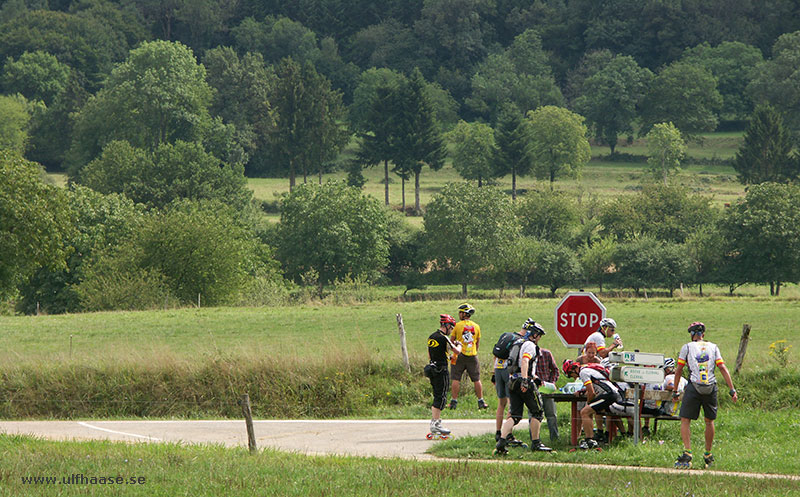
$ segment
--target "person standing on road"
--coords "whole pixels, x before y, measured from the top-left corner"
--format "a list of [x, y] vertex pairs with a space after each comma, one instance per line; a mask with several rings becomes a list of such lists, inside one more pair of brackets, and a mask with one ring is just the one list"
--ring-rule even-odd
[[703, 459], [706, 469], [715, 462], [711, 451], [715, 434], [715, 420], [717, 416], [718, 398], [718, 388], [714, 370], [718, 367], [728, 387], [730, 395], [734, 402], [738, 402], [738, 395], [733, 385], [732, 379], [717, 345], [711, 342], [705, 341], [705, 325], [700, 322], [694, 322], [688, 328], [692, 341], [682, 346], [680, 351], [675, 372], [673, 388], [674, 396], [678, 396], [680, 392], [680, 379], [685, 366], [690, 370], [689, 383], [685, 387], [683, 400], [680, 408], [681, 428], [681, 436], [685, 452], [676, 459], [675, 468], [690, 468], [692, 463], [691, 444], [691, 421], [697, 419], [702, 405], [705, 421], [705, 451]]
[[[598, 330], [590, 335], [586, 340], [584, 344], [584, 350], [589, 343], [594, 343], [596, 347], [599, 358], [606, 358], [611, 351], [617, 348], [622, 348], [622, 340], [615, 332], [617, 326], [615, 320], [609, 318], [605, 318], [600, 321], [600, 324]], [[613, 343], [608, 347], [606, 347], [606, 338], [610, 338], [613, 337]]]
[[433, 401], [431, 409], [432, 416], [430, 424], [430, 434], [448, 435], [450, 431], [442, 426], [441, 413], [447, 402], [447, 392], [449, 384], [448, 365], [449, 360], [448, 351], [453, 351], [457, 354], [461, 349], [461, 344], [450, 339], [450, 335], [456, 323], [454, 318], [447, 314], [440, 314], [440, 328], [428, 337], [428, 349], [430, 364], [426, 366], [433, 392]]
[[542, 401], [541, 395], [538, 390], [541, 381], [535, 374], [539, 349], [534, 340], [535, 334], [544, 334], [544, 329], [530, 318], [523, 326], [526, 331], [524, 342], [514, 346], [509, 357], [511, 361], [509, 367], [509, 382], [510, 416], [503, 422], [500, 439], [496, 443], [495, 454], [503, 455], [508, 453], [507, 447], [514, 426], [521, 421], [524, 409], [527, 405], [530, 416], [529, 428], [531, 439], [530, 450], [548, 452], [553, 451], [540, 441], [540, 424], [543, 416]]
[[[537, 357], [535, 375], [543, 382], [556, 383], [560, 374], [559, 368], [555, 361], [551, 352], [547, 349], [539, 347], [539, 353]], [[555, 400], [551, 398], [543, 398], [543, 408], [548, 427], [551, 445], [559, 439], [557, 413]], [[540, 328], [534, 332], [533, 339], [535, 344], [539, 346], [540, 339], [546, 334], [544, 330]]]
[[458, 354], [451, 369], [452, 383], [452, 396], [449, 409], [456, 409], [460, 390], [461, 377], [466, 369], [475, 389], [475, 393], [478, 398], [478, 409], [484, 409], [489, 408], [483, 397], [483, 388], [480, 376], [480, 367], [477, 355], [481, 337], [481, 333], [479, 325], [471, 320], [471, 316], [475, 313], [475, 308], [466, 302], [458, 306], [459, 320], [454, 329], [454, 339], [462, 344], [462, 352]]

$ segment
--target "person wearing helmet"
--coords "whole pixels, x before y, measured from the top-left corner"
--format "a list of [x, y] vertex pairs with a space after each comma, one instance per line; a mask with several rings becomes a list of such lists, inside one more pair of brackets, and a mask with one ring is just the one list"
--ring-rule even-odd
[[507, 448], [513, 427], [521, 421], [524, 407], [527, 406], [530, 416], [529, 428], [531, 439], [530, 450], [548, 452], [553, 450], [545, 445], [540, 440], [540, 425], [543, 417], [542, 400], [541, 395], [538, 390], [541, 380], [535, 375], [539, 350], [536, 340], [546, 333], [539, 324], [528, 320], [523, 326], [525, 340], [520, 344], [516, 344], [509, 355], [510, 364], [507, 366], [509, 374], [509, 395], [510, 403], [509, 416], [503, 423], [501, 429], [501, 435], [496, 445], [494, 453], [498, 455], [508, 454]]
[[564, 373], [570, 378], [580, 378], [585, 388], [587, 400], [585, 405], [580, 411], [582, 426], [586, 438], [578, 444], [580, 449], [594, 449], [599, 447], [593, 428], [593, 418], [596, 413], [608, 410], [613, 403], [622, 403], [620, 388], [610, 380], [607, 370], [598, 364], [588, 364], [582, 367], [578, 361], [572, 361], [568, 359], [562, 365]]
[[430, 364], [426, 366], [430, 371], [429, 377], [433, 392], [433, 402], [431, 408], [432, 416], [430, 426], [431, 435], [448, 435], [450, 431], [442, 426], [441, 411], [445, 406], [447, 399], [447, 392], [449, 384], [448, 367], [449, 358], [447, 352], [452, 351], [459, 352], [462, 344], [451, 341], [450, 335], [456, 323], [455, 319], [447, 314], [440, 314], [440, 328], [428, 337], [428, 349]]
[[[590, 335], [586, 340], [584, 344], [584, 351], [589, 343], [593, 343], [597, 349], [597, 355], [600, 359], [607, 357], [612, 350], [623, 347], [621, 339], [615, 332], [617, 326], [615, 320], [609, 318], [605, 318], [600, 321], [598, 330]], [[606, 338], [610, 338], [614, 336], [613, 343], [608, 347], [606, 347]]]
[[453, 336], [454, 340], [460, 342], [462, 346], [462, 352], [457, 355], [451, 368], [452, 384], [452, 398], [449, 406], [451, 410], [457, 407], [461, 378], [465, 369], [474, 385], [475, 393], [478, 398], [478, 409], [489, 408], [483, 397], [483, 387], [480, 378], [480, 367], [477, 355], [480, 343], [481, 333], [479, 325], [471, 320], [471, 316], [475, 313], [475, 308], [466, 302], [458, 306], [459, 319], [454, 329]]
[[[543, 329], [534, 336], [534, 342], [539, 348], [539, 354], [537, 359], [535, 372], [537, 377], [543, 382], [555, 384], [560, 376], [560, 371], [550, 350], [541, 347], [539, 344], [540, 339], [546, 334]], [[559, 437], [557, 412], [555, 400], [552, 398], [542, 398], [543, 402], [542, 406], [547, 423], [551, 444], [557, 441]]]
[[[730, 395], [734, 402], [738, 402], [738, 395], [733, 385], [732, 379], [717, 345], [705, 340], [705, 325], [701, 322], [694, 322], [687, 328], [692, 340], [681, 347], [674, 378], [681, 378], [684, 367], [689, 369], [689, 381], [684, 390], [684, 397], [680, 408], [681, 428], [681, 437], [685, 451], [676, 459], [675, 468], [690, 468], [692, 463], [691, 446], [691, 421], [698, 418], [702, 406], [705, 420], [705, 446], [704, 463], [706, 468], [714, 464], [714, 457], [711, 452], [715, 433], [715, 420], [717, 416], [717, 404], [718, 388], [714, 370], [718, 368], [728, 386]], [[680, 382], [673, 382], [673, 391], [676, 398], [680, 393]]]
[[495, 348], [497, 352], [493, 353], [494, 359], [494, 370], [491, 381], [494, 385], [498, 399], [498, 404], [496, 412], [496, 427], [495, 440], [498, 441], [501, 435], [501, 431], [502, 425], [505, 419], [505, 409], [508, 404], [509, 394], [509, 371], [508, 369], [510, 352], [514, 345], [521, 344], [524, 340], [530, 326], [534, 321], [529, 317], [522, 326], [519, 331], [504, 333], [500, 338]]

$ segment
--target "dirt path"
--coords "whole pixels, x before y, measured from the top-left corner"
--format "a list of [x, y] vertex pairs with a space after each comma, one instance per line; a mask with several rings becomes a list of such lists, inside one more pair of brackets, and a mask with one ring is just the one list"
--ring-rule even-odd
[[[392, 457], [422, 460], [435, 459], [424, 452], [435, 442], [424, 438], [428, 432], [428, 420], [253, 420], [258, 448], [268, 447], [307, 454], [333, 454], [359, 456]], [[108, 440], [140, 442], [219, 443], [228, 446], [247, 446], [246, 424], [241, 420], [176, 420], [148, 421], [26, 421], [12, 422], [0, 421], [0, 433], [26, 434], [54, 440]], [[445, 424], [457, 436], [486, 434], [494, 432], [494, 419], [477, 420], [448, 420]], [[623, 469], [670, 474], [685, 474], [685, 471], [666, 468], [580, 464], [584, 467], [617, 470]], [[800, 482], [800, 476], [716, 471], [706, 471], [714, 474], [748, 478], [794, 480]], [[575, 466], [575, 464], [565, 463], [505, 461], [495, 460], [471, 460], [475, 463], [511, 463], [547, 466]]]

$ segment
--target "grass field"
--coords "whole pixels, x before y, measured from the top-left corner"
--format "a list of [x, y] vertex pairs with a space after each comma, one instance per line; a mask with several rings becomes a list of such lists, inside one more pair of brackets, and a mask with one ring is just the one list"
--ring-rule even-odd
[[[800, 496], [799, 482], [712, 475], [700, 471], [666, 474], [634, 471], [577, 467], [543, 467], [515, 464], [485, 464], [467, 460], [430, 462], [341, 457], [310, 457], [265, 450], [251, 457], [245, 449], [227, 449], [216, 446], [194, 446], [129, 444], [98, 442], [51, 442], [16, 436], [0, 436], [0, 453], [3, 457], [3, 465], [0, 469], [0, 496], [74, 495], [99, 494], [156, 496], [199, 495], [252, 496], [406, 496], [417, 497], [473, 495], [477, 492], [501, 496], [527, 495], [552, 496], [576, 495], [587, 496], [641, 496], [645, 497], [727, 495]], [[144, 479], [142, 484], [112, 485], [22, 483], [22, 477], [55, 477], [57, 481], [79, 474], [87, 478], [105, 476]]]
[[[289, 356], [304, 359], [322, 349], [326, 356], [399, 358], [399, 341], [395, 314], [403, 314], [410, 356], [416, 362], [425, 361], [427, 336], [437, 328], [437, 316], [442, 312], [455, 313], [460, 300], [401, 302], [378, 302], [348, 306], [312, 305], [271, 308], [212, 308], [159, 311], [91, 313], [47, 316], [0, 316], [0, 367], [45, 363], [65, 363], [90, 364], [170, 360], [199, 361], [221, 355], [238, 357]], [[609, 316], [617, 320], [626, 348], [675, 355], [682, 344], [688, 340], [687, 325], [696, 320], [706, 322], [708, 339], [719, 344], [725, 357], [731, 362], [735, 357], [743, 323], [751, 324], [753, 329], [745, 367], [753, 370], [769, 363], [768, 348], [772, 342], [782, 339], [794, 340], [800, 309], [796, 297], [716, 297], [677, 299], [603, 299]], [[560, 300], [548, 298], [522, 299], [469, 299], [477, 309], [475, 320], [481, 325], [484, 342], [482, 358], [488, 365], [489, 347], [503, 331], [515, 331], [528, 316], [542, 323], [549, 333], [541, 344], [552, 349], [558, 360], [573, 355], [575, 351], [564, 348], [553, 332], [554, 308]], [[796, 347], [790, 350], [792, 363], [800, 361]], [[70, 359], [70, 335], [73, 339]]]

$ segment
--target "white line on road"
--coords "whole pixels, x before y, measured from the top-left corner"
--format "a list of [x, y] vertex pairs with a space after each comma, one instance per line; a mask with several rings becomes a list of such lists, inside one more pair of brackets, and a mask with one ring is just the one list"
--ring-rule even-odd
[[87, 423], [83, 422], [78, 422], [79, 425], [92, 429], [98, 430], [111, 433], [140, 438], [156, 441], [163, 441], [158, 438], [135, 434], [118, 431], [104, 428], [91, 425]]

